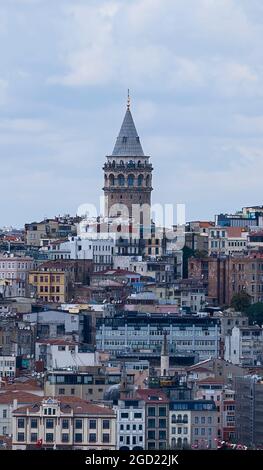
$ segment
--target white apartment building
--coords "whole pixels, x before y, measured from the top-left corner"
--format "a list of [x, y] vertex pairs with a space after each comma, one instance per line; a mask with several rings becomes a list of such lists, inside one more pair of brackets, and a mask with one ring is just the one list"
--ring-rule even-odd
[[256, 326], [235, 327], [232, 330], [230, 335], [225, 335], [225, 344], [224, 359], [229, 362], [243, 366], [250, 366], [261, 365], [263, 362], [263, 328]]
[[51, 242], [47, 247], [43, 247], [41, 251], [46, 254], [50, 260], [69, 259], [90, 260], [94, 262], [94, 272], [104, 270], [112, 267], [113, 263], [113, 256], [115, 243], [112, 238], [101, 239], [99, 238], [83, 238], [79, 236], [71, 237], [66, 241], [62, 242], [58, 241]]
[[73, 367], [74, 368], [81, 366], [94, 366], [97, 362], [96, 357], [96, 353], [83, 353], [78, 351], [78, 344], [74, 342], [69, 340], [57, 339], [50, 338], [36, 341], [35, 346], [35, 356], [36, 360], [42, 360], [44, 363], [46, 368], [50, 370], [52, 369]]
[[116, 425], [117, 427], [116, 433], [117, 439], [117, 449], [124, 450], [141, 450], [145, 448], [145, 405], [144, 401], [137, 398], [126, 398], [118, 400], [118, 406], [116, 407], [117, 417]]
[[11, 378], [16, 376], [16, 358], [13, 354], [12, 356], [0, 356], [0, 377], [2, 377]]
[[241, 227], [213, 227], [208, 229], [208, 255], [215, 254], [231, 255], [232, 254], [242, 254], [247, 248], [248, 232]]

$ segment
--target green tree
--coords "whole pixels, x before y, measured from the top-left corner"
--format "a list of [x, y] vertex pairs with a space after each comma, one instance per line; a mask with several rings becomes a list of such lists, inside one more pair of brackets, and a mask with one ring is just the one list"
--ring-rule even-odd
[[251, 324], [251, 325], [255, 323], [261, 326], [263, 323], [263, 304], [262, 302], [258, 302], [249, 306], [246, 311], [246, 313], [249, 319], [249, 324]]
[[231, 307], [234, 308], [235, 311], [238, 311], [244, 313], [246, 312], [248, 308], [251, 304], [251, 298], [249, 294], [244, 291], [233, 295], [231, 302]]

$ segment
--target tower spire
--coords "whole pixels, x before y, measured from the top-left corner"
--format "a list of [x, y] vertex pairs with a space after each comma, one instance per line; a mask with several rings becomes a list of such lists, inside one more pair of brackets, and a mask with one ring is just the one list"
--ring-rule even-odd
[[131, 103], [130, 96], [130, 91], [128, 87], [127, 100], [127, 108], [129, 111], [130, 107], [130, 101]]

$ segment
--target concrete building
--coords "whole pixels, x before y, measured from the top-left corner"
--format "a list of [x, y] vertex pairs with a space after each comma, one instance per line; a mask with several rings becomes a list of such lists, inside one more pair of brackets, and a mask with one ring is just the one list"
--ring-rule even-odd
[[16, 358], [14, 355], [10, 356], [1, 355], [0, 358], [0, 377], [3, 378], [14, 378], [16, 375]]
[[79, 347], [77, 343], [71, 340], [61, 339], [47, 339], [45, 340], [37, 340], [35, 344], [35, 357], [36, 361], [43, 361], [44, 367], [50, 370], [61, 368], [77, 368], [80, 366], [95, 366], [97, 361], [96, 357], [96, 353], [91, 352], [87, 353], [79, 351]]
[[233, 364], [237, 364], [246, 367], [259, 365], [263, 365], [263, 329], [256, 325], [257, 326], [235, 327], [233, 328], [230, 335], [225, 335], [225, 352], [224, 356], [225, 360], [232, 362]]
[[235, 255], [233, 254], [242, 255], [247, 249], [247, 245], [248, 233], [247, 229], [240, 227], [224, 227], [216, 226], [208, 229], [208, 255], [218, 256], [221, 255]]
[[239, 443], [249, 446], [249, 448], [258, 448], [262, 449], [263, 435], [263, 382], [261, 377], [255, 376], [247, 376], [243, 377], [237, 377], [235, 382], [236, 402], [236, 436]]
[[12, 450], [27, 450], [36, 448], [36, 445], [45, 449], [79, 449], [86, 450], [90, 449], [101, 450], [116, 450], [116, 417], [113, 410], [104, 406], [95, 405], [76, 398], [63, 398], [47, 398], [36, 402], [30, 406], [18, 407], [13, 413], [13, 429]]
[[159, 390], [147, 389], [137, 390], [137, 394], [140, 399], [144, 401], [145, 405], [145, 449], [150, 450], [164, 450], [168, 448], [169, 436], [169, 400], [166, 395], [166, 394]]
[[198, 318], [186, 315], [180, 316], [173, 314], [157, 314], [129, 312], [125, 312], [112, 318], [102, 318], [98, 319], [97, 324], [96, 343], [97, 349], [114, 353], [138, 351], [148, 350], [150, 352], [161, 351], [164, 332], [167, 331], [167, 337], [169, 352], [190, 353], [195, 353], [201, 360], [211, 357], [218, 357], [219, 351], [220, 329], [220, 324], [218, 319], [210, 318]]
[[19, 257], [11, 255], [7, 255], [3, 256], [0, 256], [0, 280], [3, 281], [3, 280], [8, 281], [11, 290], [11, 294], [15, 297], [22, 296], [26, 296], [28, 293], [28, 276], [29, 272], [33, 269], [35, 264], [33, 258], [29, 257]]
[[25, 224], [26, 244], [30, 246], [37, 247], [43, 246], [44, 239], [48, 243], [50, 239], [60, 238], [64, 239], [71, 235], [75, 235], [77, 230], [76, 229], [76, 225], [78, 221], [79, 223], [79, 218], [75, 217], [71, 217], [67, 215], [63, 217], [57, 217], [53, 219], [46, 219], [40, 222], [34, 222]]
[[139, 399], [135, 397], [125, 398], [119, 400], [116, 409], [116, 423], [117, 427], [116, 431], [117, 441], [117, 449], [124, 450], [141, 450], [145, 449], [145, 404], [144, 400]]
[[[60, 395], [80, 397], [85, 400], [98, 401], [102, 401], [105, 399], [105, 395], [114, 385], [115, 389], [120, 383], [121, 379], [121, 373], [120, 368], [115, 368], [111, 367], [108, 369], [104, 366], [97, 366], [81, 367], [70, 370], [55, 370], [47, 373], [44, 385], [45, 393], [47, 395], [56, 396]], [[127, 371], [127, 383], [130, 387], [134, 385], [135, 370]]]

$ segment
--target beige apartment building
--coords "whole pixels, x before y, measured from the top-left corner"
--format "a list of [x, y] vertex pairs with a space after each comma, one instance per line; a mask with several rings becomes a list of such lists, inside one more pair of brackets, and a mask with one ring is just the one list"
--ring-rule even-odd
[[86, 450], [90, 449], [97, 450], [116, 450], [116, 416], [114, 410], [102, 405], [98, 405], [92, 404], [78, 398], [71, 397], [64, 398], [59, 396], [59, 399], [55, 398], [48, 398], [37, 401], [33, 404], [17, 408], [13, 413], [13, 429], [12, 450], [25, 450], [34, 449], [37, 447], [44, 449], [71, 449]]

